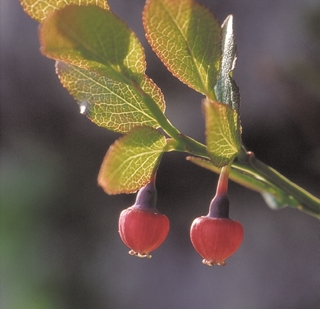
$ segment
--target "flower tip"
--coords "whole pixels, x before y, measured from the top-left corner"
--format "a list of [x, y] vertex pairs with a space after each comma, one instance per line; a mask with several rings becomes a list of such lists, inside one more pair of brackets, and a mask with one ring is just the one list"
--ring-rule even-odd
[[216, 262], [218, 261], [211, 261], [204, 259], [203, 258], [202, 263], [208, 266], [216, 266], [214, 265], [221, 266], [225, 266], [226, 264], [226, 262], [224, 261]]
[[128, 253], [133, 256], [136, 256], [140, 258], [151, 258], [152, 256], [152, 255], [144, 253], [139, 253], [133, 250], [130, 250]]

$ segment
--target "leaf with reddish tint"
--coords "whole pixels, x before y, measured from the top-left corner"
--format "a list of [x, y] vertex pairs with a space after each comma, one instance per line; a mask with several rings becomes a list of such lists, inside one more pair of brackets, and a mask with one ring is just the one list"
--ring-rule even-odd
[[[148, 126], [158, 128], [159, 124], [145, 104], [142, 97], [134, 91], [133, 87], [127, 84], [115, 81], [97, 73], [61, 62], [56, 62], [57, 73], [61, 82], [64, 86], [77, 101], [80, 107], [80, 112], [84, 114], [97, 125], [113, 131], [124, 133], [128, 132], [136, 126]], [[158, 87], [145, 75], [145, 79], [141, 82], [141, 86], [147, 94], [157, 102], [162, 112], [164, 112], [165, 106], [162, 93]]]
[[35, 0], [19, 0], [26, 13], [34, 19], [40, 22], [46, 18], [49, 14], [55, 10], [60, 9], [66, 6], [71, 4], [80, 5], [95, 5], [107, 10], [109, 10], [109, 6], [106, 0], [59, 0], [61, 1], [53, 0], [41, 0], [43, 1]]
[[146, 67], [144, 51], [138, 39], [125, 23], [109, 11], [96, 6], [80, 6], [70, 5], [49, 15], [43, 22], [40, 27], [39, 34], [41, 46], [41, 52], [48, 57], [57, 60], [83, 68], [93, 70], [111, 79], [121, 82], [137, 86], [143, 78]]
[[207, 150], [210, 158], [214, 165], [221, 167], [231, 162], [239, 152], [241, 148], [241, 131], [240, 120], [237, 112], [229, 106], [222, 103], [211, 101], [206, 98], [203, 102], [203, 107], [205, 115], [207, 147]]
[[153, 108], [164, 113], [165, 105], [163, 96], [159, 88], [145, 74], [146, 65], [144, 51], [139, 41], [133, 32], [128, 28], [126, 24], [110, 12], [96, 6], [76, 6], [72, 5], [55, 12], [45, 19], [40, 28], [40, 38], [42, 46], [42, 53], [58, 61], [57, 72], [62, 83], [75, 98], [78, 102], [82, 112], [98, 125], [114, 131], [125, 133], [137, 126], [147, 126], [158, 128], [158, 123], [149, 107], [145, 103], [147, 97], [151, 98]]
[[134, 129], [125, 136], [117, 140], [109, 149], [103, 161], [98, 177], [98, 182], [107, 194], [133, 193], [149, 182], [154, 174], [158, 165], [166, 144], [166, 139], [161, 133], [154, 129], [149, 127], [139, 127]]
[[175, 76], [192, 88], [214, 100], [215, 99], [214, 88], [220, 71], [221, 51], [221, 28], [218, 22], [210, 11], [192, 0], [182, 0], [178, 1], [166, 0], [148, 0], [143, 13], [143, 22], [147, 38], [154, 51], [171, 72]]

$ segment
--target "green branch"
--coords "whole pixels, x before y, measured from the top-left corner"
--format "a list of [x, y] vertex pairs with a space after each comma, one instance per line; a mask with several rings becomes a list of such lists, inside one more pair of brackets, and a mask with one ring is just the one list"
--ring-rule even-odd
[[289, 197], [291, 196], [295, 198], [295, 199], [299, 201], [299, 205], [295, 206], [300, 210], [309, 213], [319, 218], [320, 218], [320, 199], [314, 196], [307, 191], [297, 185], [289, 180], [274, 169], [265, 164], [257, 159], [255, 157], [253, 153], [249, 153], [249, 163], [257, 173], [261, 174], [270, 179], [277, 186], [287, 193]]
[[[317, 218], [320, 218], [320, 200], [282, 175], [277, 171], [255, 158], [252, 152], [247, 153], [247, 160], [243, 160], [244, 155], [242, 154], [241, 162], [237, 161], [232, 163], [230, 174], [230, 179], [248, 188], [258, 192], [270, 194], [277, 202], [282, 207], [288, 206], [296, 208]], [[183, 135], [179, 143], [185, 142], [185, 152], [202, 158], [187, 157], [189, 158], [186, 158], [194, 163], [210, 170], [216, 173], [220, 173], [220, 169], [213, 165], [206, 153], [206, 146], [195, 141]], [[176, 150], [181, 152], [181, 148]]]

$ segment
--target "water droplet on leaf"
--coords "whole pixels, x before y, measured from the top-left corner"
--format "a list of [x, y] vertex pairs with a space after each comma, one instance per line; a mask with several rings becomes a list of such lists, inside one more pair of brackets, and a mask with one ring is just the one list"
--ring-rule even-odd
[[88, 114], [89, 110], [89, 105], [87, 101], [83, 101], [79, 103], [80, 111], [81, 114], [86, 115]]

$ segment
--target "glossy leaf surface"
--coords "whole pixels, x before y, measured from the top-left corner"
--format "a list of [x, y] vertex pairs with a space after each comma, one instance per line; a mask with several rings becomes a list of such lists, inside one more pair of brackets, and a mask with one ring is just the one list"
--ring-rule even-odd
[[231, 106], [235, 110], [239, 113], [240, 97], [240, 93], [238, 87], [232, 78], [232, 71], [234, 70], [236, 63], [237, 55], [236, 45], [234, 41], [233, 26], [233, 16], [229, 15], [226, 19], [222, 25], [222, 55], [221, 68], [220, 75], [215, 88], [216, 97], [217, 101], [222, 102]]
[[[80, 106], [80, 112], [84, 114], [96, 124], [107, 129], [118, 132], [125, 133], [137, 126], [148, 126], [158, 128], [159, 124], [144, 103], [143, 98], [138, 94], [134, 90], [130, 85], [113, 80], [94, 72], [61, 62], [56, 62], [57, 73], [61, 82], [64, 86], [77, 101]], [[140, 83], [145, 92], [151, 96], [155, 101], [159, 103], [159, 108], [164, 112], [165, 107], [163, 97], [159, 88], [145, 75], [144, 80]]]
[[166, 145], [166, 140], [164, 136], [156, 130], [148, 127], [140, 127], [134, 129], [125, 136], [117, 140], [109, 149], [103, 161], [98, 177], [98, 184], [109, 194], [133, 193], [149, 182], [153, 175]]
[[241, 148], [241, 133], [240, 120], [237, 112], [227, 105], [222, 103], [207, 100], [206, 98], [203, 102], [203, 107], [205, 115], [206, 130], [207, 146], [207, 150], [211, 160], [217, 167], [222, 167], [232, 161]]
[[45, 19], [48, 15], [50, 13], [57, 9], [60, 9], [66, 6], [71, 4], [80, 5], [95, 5], [107, 10], [110, 8], [106, 0], [58, 0], [60, 1], [54, 0], [19, 0], [24, 9], [26, 13], [36, 20], [40, 22]]
[[214, 90], [214, 86], [217, 80], [220, 68], [221, 48], [220, 44], [221, 40], [221, 28], [217, 21], [211, 12], [199, 4], [191, 0], [182, 0], [178, 1], [166, 0], [149, 0], [146, 5], [143, 14], [143, 22], [147, 38], [154, 51], [171, 72], [175, 76], [192, 88], [212, 99], [215, 99]]

